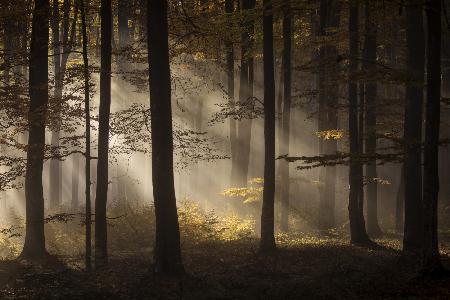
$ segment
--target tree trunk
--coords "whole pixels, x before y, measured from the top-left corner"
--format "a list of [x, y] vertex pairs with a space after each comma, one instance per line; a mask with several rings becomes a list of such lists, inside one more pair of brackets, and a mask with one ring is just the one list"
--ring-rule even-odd
[[84, 84], [84, 102], [85, 124], [86, 139], [85, 140], [86, 145], [85, 154], [85, 220], [86, 226], [85, 249], [85, 264], [87, 272], [91, 270], [91, 190], [90, 192], [91, 184], [91, 148], [90, 150], [91, 144], [90, 107], [90, 92], [89, 83], [90, 79], [88, 55], [87, 48], [88, 42], [87, 37], [86, 18], [84, 0], [79, 0], [82, 20], [82, 40], [83, 62]]
[[79, 204], [79, 175], [79, 156], [75, 153], [72, 157], [72, 184], [71, 188], [72, 192], [71, 203], [71, 209], [74, 213], [78, 210]]
[[96, 197], [95, 206], [95, 263], [96, 267], [101, 267], [107, 264], [108, 257], [107, 250], [107, 225], [106, 216], [108, 183], [108, 159], [109, 137], [109, 124], [111, 97], [111, 42], [112, 34], [111, 30], [112, 26], [111, 0], [101, 0], [101, 59], [100, 82], [100, 96], [99, 119], [98, 148], [97, 177]]
[[[229, 39], [226, 43], [226, 52], [227, 74], [227, 91], [229, 99], [230, 107], [234, 112], [235, 104], [235, 89], [234, 62], [234, 49], [233, 42]], [[232, 115], [229, 122], [230, 140], [232, 167], [236, 165], [236, 161], [237, 135], [236, 119]], [[234, 12], [234, 0], [225, 0], [225, 11], [229, 16], [229, 26], [232, 26], [231, 16]]]
[[[253, 75], [254, 61], [252, 51], [253, 40], [252, 36], [254, 29], [254, 20], [248, 20], [251, 16], [245, 15], [243, 23], [244, 31], [242, 35], [241, 48], [241, 65], [240, 74], [239, 103], [241, 107], [245, 107], [248, 111], [253, 109]], [[238, 187], [246, 187], [247, 185], [250, 153], [250, 148], [252, 124], [252, 120], [245, 118], [237, 122], [238, 129], [237, 133], [236, 154], [235, 164], [232, 168], [232, 185]], [[255, 8], [255, 0], [242, 0], [242, 12], [247, 15], [249, 10]]]
[[130, 1], [120, 0], [118, 2], [118, 29], [119, 37], [118, 42], [120, 50], [124, 50], [122, 48], [127, 46], [129, 42], [129, 37], [130, 33], [128, 25], [129, 16], [129, 9]]
[[49, 30], [49, 5], [48, 0], [36, 0], [33, 12], [32, 30], [30, 50], [29, 71], [29, 84], [30, 102], [29, 115], [28, 113], [29, 130], [25, 184], [26, 204], [26, 230], [25, 241], [21, 256], [27, 259], [39, 259], [45, 257], [47, 254], [45, 246], [44, 223], [44, 204], [42, 179], [45, 139], [45, 123], [48, 104], [48, 56]]
[[[284, 97], [282, 119], [282, 130], [280, 144], [280, 155], [286, 155], [289, 153], [290, 135], [290, 119], [291, 99], [292, 89], [291, 91], [292, 81], [292, 18], [290, 9], [290, 0], [285, 0], [284, 3], [283, 26], [283, 41], [284, 45], [283, 54], [283, 66], [282, 70], [283, 74], [283, 81]], [[289, 163], [285, 160], [280, 160], [279, 166], [280, 168], [280, 183], [279, 185], [281, 189], [281, 216], [280, 229], [286, 232], [288, 231], [289, 211], [289, 189], [290, 185], [289, 170]]]
[[437, 228], [439, 183], [438, 166], [439, 133], [440, 125], [441, 69], [440, 63], [441, 55], [441, 0], [427, 0], [426, 10], [428, 27], [427, 38], [427, 80], [426, 113], [425, 135], [424, 158], [423, 195], [424, 227], [423, 262], [423, 272], [427, 274], [434, 274], [443, 270], [440, 259]]
[[181, 256], [179, 228], [174, 185], [173, 160], [173, 136], [171, 102], [171, 80], [169, 60], [167, 5], [167, 0], [149, 0], [147, 8], [148, 27], [148, 48], [149, 54], [148, 59], [149, 67], [150, 89], [152, 155], [152, 172], [153, 192], [156, 220], [156, 236], [154, 254], [154, 272], [162, 274], [176, 275], [184, 272]]
[[[53, 36], [53, 56], [55, 83], [54, 92], [55, 110], [57, 115], [54, 119], [55, 123], [53, 125], [51, 140], [52, 147], [59, 147], [61, 125], [61, 109], [62, 105], [64, 77], [69, 56], [75, 36], [75, 31], [77, 16], [77, 7], [74, 8], [74, 18], [72, 22], [70, 34], [69, 31], [70, 0], [64, 0], [63, 5], [63, 23], [62, 42], [60, 39], [60, 34], [59, 5], [59, 1], [55, 0], [53, 2], [52, 28]], [[50, 162], [50, 207], [53, 209], [57, 208], [61, 205], [62, 199], [62, 194], [61, 183], [62, 185], [61, 162], [57, 159], [52, 159]]]
[[423, 93], [425, 66], [425, 45], [423, 23], [423, 10], [422, 6], [407, 5], [405, 9], [406, 17], [406, 39], [407, 43], [406, 54], [406, 60], [408, 73], [411, 77], [411, 82], [406, 84], [405, 103], [404, 138], [405, 151], [404, 166], [404, 182], [405, 212], [403, 246], [403, 252], [415, 252], [421, 250], [423, 242], [423, 220], [422, 189], [422, 149], [421, 151], [422, 139], [423, 105]]
[[404, 216], [405, 194], [405, 184], [404, 180], [405, 176], [404, 171], [404, 166], [403, 168], [402, 166], [399, 186], [396, 199], [396, 203], [395, 222], [395, 230], [398, 234], [399, 233], [403, 232], [404, 228]]
[[[365, 30], [363, 66], [367, 76], [373, 76], [375, 71], [377, 43], [377, 26], [376, 17], [371, 13], [376, 11], [376, 2], [372, 0], [365, 0]], [[376, 152], [377, 139], [376, 134], [376, 127], [377, 117], [376, 115], [377, 83], [370, 78], [368, 78], [365, 88], [365, 104], [366, 108], [365, 123], [365, 131], [366, 135], [365, 144], [365, 152], [369, 155], [373, 156]], [[365, 176], [368, 181], [366, 188], [367, 210], [367, 231], [370, 236], [378, 236], [382, 233], [378, 223], [377, 186], [377, 173], [376, 160], [373, 160], [366, 165]]]
[[[336, 105], [337, 107], [337, 84], [336, 80], [337, 74], [336, 66], [337, 56], [337, 51], [335, 46], [329, 45], [321, 45], [319, 52], [319, 62], [320, 64], [318, 77], [319, 95], [318, 122], [318, 132], [337, 129], [338, 125]], [[320, 169], [319, 181], [323, 183], [319, 190], [319, 212], [318, 223], [321, 230], [327, 231], [335, 226], [335, 198], [336, 170], [336, 166], [327, 166]], [[327, 29], [331, 27], [337, 27], [339, 24], [339, 5], [338, 1], [334, 1], [320, 0], [320, 15], [319, 30], [318, 34], [321, 36], [328, 36]], [[337, 141], [334, 139], [325, 140], [321, 138], [319, 141], [319, 155], [335, 154], [337, 150]]]
[[349, 214], [351, 243], [356, 244], [364, 244], [370, 242], [366, 232], [362, 206], [362, 201], [359, 201], [360, 191], [362, 184], [362, 177], [360, 163], [360, 150], [358, 128], [358, 116], [357, 85], [353, 78], [357, 70], [358, 62], [358, 42], [359, 38], [358, 31], [358, 0], [351, 0], [350, 5], [349, 27], [350, 41], [349, 45], [350, 49], [349, 84], [348, 88], [349, 100], [349, 128], [350, 150], [351, 155], [349, 173], [349, 183], [350, 187], [349, 198], [349, 207], [348, 205]]
[[264, 127], [265, 149], [264, 172], [264, 185], [262, 209], [261, 222], [261, 229], [260, 252], [269, 252], [276, 249], [274, 234], [274, 207], [275, 185], [275, 90], [274, 67], [273, 30], [273, 8], [271, 0], [264, 0], [263, 35], [264, 76]]

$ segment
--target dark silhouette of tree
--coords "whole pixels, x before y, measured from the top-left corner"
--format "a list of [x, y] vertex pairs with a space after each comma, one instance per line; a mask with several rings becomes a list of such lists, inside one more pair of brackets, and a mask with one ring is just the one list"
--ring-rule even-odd
[[156, 222], [156, 236], [154, 252], [154, 269], [156, 273], [172, 275], [176, 275], [184, 272], [181, 256], [179, 228], [174, 185], [173, 160], [173, 136], [171, 102], [171, 80], [169, 60], [167, 5], [167, 0], [148, 0], [147, 4], [148, 52], [151, 122], [152, 154], [152, 177]]
[[423, 108], [423, 94], [425, 66], [425, 45], [423, 17], [423, 9], [422, 5], [413, 5], [411, 0], [411, 5], [406, 5], [405, 9], [406, 19], [406, 59], [407, 69], [410, 79], [406, 84], [405, 103], [404, 138], [405, 149], [404, 170], [404, 193], [405, 203], [404, 207], [405, 213], [404, 225], [403, 252], [420, 251], [422, 248], [423, 241], [422, 180], [422, 152], [421, 148], [422, 136]]
[[[252, 110], [254, 105], [253, 100], [254, 70], [253, 43], [254, 22], [250, 10], [254, 9], [256, 0], [241, 0], [241, 12], [243, 15], [243, 30], [241, 38], [241, 59], [240, 74], [239, 97], [239, 105], [247, 110]], [[234, 164], [232, 167], [232, 185], [239, 187], [247, 187], [248, 171], [250, 159], [250, 149], [252, 125], [252, 120], [245, 118], [237, 122], [237, 145], [235, 153], [236, 158], [233, 160]]]
[[423, 190], [424, 237], [423, 252], [423, 260], [422, 271], [426, 274], [433, 275], [442, 273], [443, 269], [440, 258], [438, 239], [438, 210], [439, 179], [438, 170], [438, 159], [439, 141], [440, 119], [441, 85], [441, 25], [441, 12], [442, 0], [430, 0], [426, 2], [427, 27], [427, 76], [426, 99], [426, 113], [425, 134], [424, 157]]
[[[364, 70], [368, 76], [373, 77], [376, 70], [377, 46], [377, 6], [376, 1], [370, 0], [366, 0], [364, 4], [365, 10], [365, 37], [364, 42], [363, 65]], [[368, 78], [365, 87], [365, 149], [365, 153], [372, 156], [376, 153], [377, 141], [376, 130], [377, 132], [377, 84], [372, 78]], [[366, 165], [365, 172], [365, 177], [368, 182], [366, 186], [367, 210], [367, 231], [370, 236], [380, 236], [382, 233], [378, 223], [378, 211], [377, 174], [376, 160], [372, 160]]]
[[[227, 91], [229, 99], [230, 106], [233, 110], [235, 106], [235, 89], [234, 62], [235, 56], [233, 42], [230, 40], [226, 40], [226, 55], [227, 77]], [[236, 167], [236, 162], [237, 136], [237, 126], [235, 118], [231, 116], [229, 121], [230, 139], [231, 154], [232, 166]], [[231, 15], [234, 11], [234, 0], [225, 0], [225, 11], [228, 16], [228, 23], [230, 27], [232, 26]]]
[[349, 179], [350, 188], [349, 197], [349, 204], [348, 208], [349, 212], [351, 242], [354, 244], [365, 244], [370, 241], [366, 232], [363, 211], [363, 202], [360, 198], [360, 188], [363, 181], [360, 164], [360, 150], [358, 128], [358, 100], [357, 96], [358, 92], [357, 85], [354, 77], [357, 70], [358, 62], [358, 42], [359, 38], [358, 29], [358, 12], [359, 6], [357, 0], [350, 0], [349, 16], [349, 42], [350, 54], [349, 77], [348, 89], [349, 105], [349, 128], [350, 150], [351, 156], [350, 160]]
[[[338, 126], [337, 112], [336, 108], [337, 104], [337, 78], [336, 74], [337, 58], [337, 48], [328, 42], [320, 47], [319, 52], [319, 70], [317, 78], [319, 91], [318, 100], [318, 131], [323, 132], [329, 130], [335, 130]], [[322, 184], [319, 190], [319, 208], [318, 223], [321, 230], [327, 230], [335, 227], [335, 204], [336, 166], [327, 166], [320, 169], [319, 180]], [[335, 0], [331, 1], [325, 0], [320, 0], [320, 18], [318, 35], [322, 37], [330, 36], [329, 29], [339, 25], [339, 1]], [[335, 154], [337, 150], [337, 139], [319, 139], [319, 155]]]
[[82, 30], [82, 41], [83, 63], [84, 87], [84, 102], [85, 124], [85, 134], [86, 136], [85, 141], [86, 145], [85, 154], [85, 221], [86, 225], [85, 232], [85, 262], [86, 270], [90, 271], [92, 267], [91, 264], [91, 194], [90, 190], [91, 188], [91, 129], [90, 121], [91, 123], [90, 110], [90, 89], [89, 85], [90, 75], [89, 71], [88, 48], [86, 16], [84, 0], [79, 0], [79, 5], [81, 14]]
[[[282, 128], [280, 144], [280, 155], [286, 155], [289, 153], [290, 133], [290, 117], [292, 93], [292, 16], [290, 0], [284, 0], [283, 5], [283, 55], [282, 64], [284, 99], [283, 103], [282, 122]], [[281, 218], [280, 227], [282, 231], [288, 231], [289, 211], [289, 192], [290, 188], [289, 169], [289, 163], [284, 159], [279, 162], [280, 174], [280, 182], [279, 186], [281, 190], [280, 192], [281, 200]]]
[[[55, 103], [53, 105], [56, 112], [56, 117], [52, 118], [53, 124], [51, 142], [52, 146], [56, 147], [60, 147], [60, 136], [62, 121], [62, 110], [63, 92], [64, 78], [67, 68], [67, 64], [72, 47], [75, 38], [77, 14], [78, 11], [76, 5], [74, 8], [74, 16], [71, 25], [69, 20], [70, 12], [70, 0], [64, 0], [63, 5], [62, 35], [60, 30], [59, 5], [60, 1], [54, 0], [53, 2], [51, 23], [53, 43], [53, 60], [55, 77], [54, 96]], [[61, 162], [56, 157], [50, 161], [50, 208], [56, 208], [61, 205], [62, 197], [61, 182]]]
[[25, 184], [26, 206], [26, 230], [25, 241], [21, 257], [27, 259], [39, 259], [44, 258], [47, 254], [45, 246], [44, 221], [44, 204], [42, 180], [42, 175], [44, 155], [45, 137], [45, 123], [48, 104], [48, 61], [49, 25], [49, 5], [48, 0], [36, 0], [34, 6], [29, 61], [29, 84], [30, 104], [28, 116], [29, 129]]
[[263, 25], [263, 42], [264, 76], [264, 136], [265, 140], [264, 178], [264, 185], [262, 209], [261, 222], [261, 229], [260, 252], [269, 252], [276, 249], [274, 234], [274, 207], [275, 185], [275, 90], [274, 67], [273, 30], [273, 7], [272, 0], [264, 0]]
[[112, 23], [111, 0], [101, 0], [101, 55], [100, 78], [100, 96], [99, 119], [98, 148], [97, 179], [95, 209], [95, 266], [100, 267], [106, 264], [108, 259], [107, 248], [107, 226], [106, 215], [108, 184], [108, 160], [109, 138], [109, 125], [111, 97], [111, 53]]

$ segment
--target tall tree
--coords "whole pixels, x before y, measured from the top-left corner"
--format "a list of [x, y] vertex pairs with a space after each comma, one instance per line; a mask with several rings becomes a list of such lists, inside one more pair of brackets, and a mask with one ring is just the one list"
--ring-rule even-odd
[[[366, 0], [364, 4], [365, 10], [365, 31], [363, 61], [363, 68], [367, 75], [373, 76], [376, 70], [377, 46], [377, 40], [376, 1], [370, 0]], [[377, 139], [376, 132], [377, 114], [376, 110], [377, 106], [377, 84], [372, 78], [368, 78], [365, 87], [365, 132], [366, 136], [365, 143], [365, 152], [369, 155], [373, 156], [376, 152]], [[366, 186], [367, 208], [367, 230], [369, 235], [373, 236], [377, 236], [381, 235], [381, 230], [379, 227], [378, 220], [377, 179], [377, 171], [376, 160], [372, 160], [366, 165], [365, 176], [369, 182]]]
[[[282, 116], [282, 130], [280, 144], [280, 155], [286, 155], [289, 153], [290, 135], [290, 114], [291, 106], [292, 84], [292, 20], [290, 0], [284, 0], [283, 15], [283, 61], [282, 65], [284, 98]], [[285, 160], [280, 160], [279, 166], [280, 170], [280, 179], [281, 213], [281, 220], [280, 227], [282, 231], [288, 231], [289, 197], [290, 184], [289, 171], [289, 163]]]
[[350, 187], [348, 208], [349, 212], [350, 228], [350, 234], [351, 242], [355, 244], [365, 244], [370, 241], [366, 232], [363, 211], [363, 203], [360, 198], [361, 193], [360, 189], [363, 180], [361, 170], [359, 137], [358, 130], [358, 100], [357, 95], [358, 93], [357, 84], [354, 77], [358, 67], [358, 43], [359, 39], [358, 24], [358, 11], [359, 9], [358, 0], [350, 0], [349, 23], [349, 42], [350, 54], [349, 77], [348, 91], [349, 103], [349, 128], [350, 150], [351, 155], [349, 173], [349, 183]]
[[81, 12], [82, 32], [82, 41], [83, 63], [84, 85], [84, 102], [85, 124], [85, 141], [86, 145], [85, 154], [85, 222], [86, 226], [85, 241], [85, 264], [87, 272], [91, 270], [91, 191], [90, 193], [91, 185], [91, 131], [90, 120], [91, 122], [90, 113], [90, 90], [89, 83], [90, 79], [88, 54], [87, 46], [88, 44], [87, 35], [86, 16], [84, 0], [79, 0], [80, 12]]
[[72, 186], [71, 205], [71, 209], [74, 213], [78, 210], [79, 202], [78, 203], [79, 197], [79, 156], [75, 154], [75, 155], [72, 156]]
[[32, 25], [29, 66], [29, 86], [30, 104], [28, 116], [29, 129], [27, 153], [26, 175], [25, 180], [26, 210], [26, 230], [25, 241], [21, 256], [27, 259], [39, 259], [45, 257], [47, 254], [45, 246], [44, 221], [44, 204], [42, 180], [42, 175], [44, 155], [45, 137], [45, 125], [48, 103], [48, 60], [49, 26], [49, 4], [48, 0], [36, 0], [34, 5]]
[[[337, 129], [338, 125], [337, 112], [337, 86], [336, 82], [337, 74], [336, 70], [337, 62], [337, 48], [328, 41], [319, 48], [319, 72], [317, 77], [319, 90], [318, 127], [319, 132]], [[320, 169], [319, 180], [323, 183], [319, 190], [319, 214], [318, 221], [320, 229], [327, 230], [335, 226], [335, 200], [336, 170], [336, 166], [327, 166]], [[320, 37], [331, 36], [329, 29], [339, 25], [339, 0], [320, 0], [320, 16], [319, 29], [318, 33]], [[321, 138], [319, 141], [319, 155], [334, 154], [337, 150], [337, 139], [325, 139]]]
[[405, 210], [404, 225], [403, 250], [405, 253], [410, 252], [420, 251], [423, 243], [422, 169], [422, 152], [421, 148], [422, 142], [423, 102], [424, 75], [425, 71], [425, 43], [423, 13], [423, 7], [420, 5], [414, 5], [414, 1], [410, 1], [405, 7], [406, 21], [406, 57], [407, 71], [411, 78], [406, 86], [405, 101], [404, 140], [405, 149], [404, 168], [404, 212]]
[[[234, 61], [235, 57], [233, 41], [229, 38], [226, 42], [226, 53], [227, 75], [227, 91], [229, 99], [230, 106], [234, 111], [235, 105], [235, 90]], [[237, 126], [234, 116], [231, 116], [229, 122], [230, 140], [231, 152], [232, 166], [236, 167], [236, 163], [235, 161], [236, 157], [237, 137]], [[234, 12], [234, 0], [225, 0], [225, 11], [228, 16], [228, 26], [232, 27], [232, 15]]]
[[[75, 36], [77, 15], [77, 7], [74, 8], [74, 17], [71, 26], [69, 21], [70, 11], [70, 0], [64, 0], [63, 5], [62, 35], [60, 30], [59, 5], [60, 1], [54, 0], [52, 10], [52, 19], [51, 23], [53, 36], [53, 61], [55, 78], [54, 97], [55, 103], [54, 107], [58, 116], [53, 118], [54, 122], [52, 130], [51, 142], [53, 147], [59, 147], [60, 143], [61, 119], [61, 112], [63, 97], [64, 78], [67, 66], [67, 63]], [[50, 208], [56, 208], [60, 205], [62, 200], [61, 179], [61, 162], [56, 158], [50, 161]]]
[[154, 255], [155, 272], [163, 274], [176, 275], [184, 272], [181, 256], [179, 228], [174, 185], [173, 158], [173, 136], [171, 102], [171, 79], [169, 59], [168, 28], [167, 11], [168, 7], [167, 0], [147, 0], [148, 53], [151, 121], [152, 155], [152, 177], [156, 222], [156, 235]]
[[[241, 61], [240, 74], [239, 97], [239, 106], [247, 111], [253, 110], [253, 95], [254, 73], [253, 41], [254, 23], [251, 10], [254, 9], [256, 0], [241, 0], [241, 11], [243, 15], [243, 30], [241, 38]], [[252, 120], [245, 117], [237, 122], [237, 147], [235, 153], [236, 158], [232, 167], [232, 185], [240, 187], [247, 187], [247, 181], [250, 158], [250, 152], [252, 124]]]
[[111, 98], [111, 53], [112, 23], [111, 0], [101, 0], [101, 55], [100, 78], [100, 96], [99, 119], [98, 148], [97, 179], [95, 209], [95, 263], [96, 267], [100, 267], [106, 264], [108, 259], [107, 248], [107, 228], [106, 213], [108, 185], [108, 160], [109, 138], [109, 125]]
[[426, 102], [426, 113], [425, 134], [424, 157], [423, 196], [424, 228], [423, 261], [423, 272], [429, 274], [438, 274], [442, 272], [443, 268], [440, 259], [438, 240], [438, 203], [439, 185], [438, 162], [440, 119], [441, 85], [441, 13], [442, 0], [429, 0], [426, 2], [427, 28], [427, 71]]
[[273, 7], [272, 0], [264, 0], [263, 21], [263, 43], [264, 77], [264, 137], [265, 141], [264, 168], [264, 185], [262, 209], [261, 222], [261, 229], [260, 252], [269, 252], [276, 249], [274, 234], [274, 207], [275, 185], [275, 90], [274, 67], [273, 27]]

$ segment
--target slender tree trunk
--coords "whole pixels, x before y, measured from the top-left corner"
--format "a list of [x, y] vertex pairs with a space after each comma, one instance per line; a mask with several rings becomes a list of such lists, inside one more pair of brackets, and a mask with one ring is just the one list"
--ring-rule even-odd
[[[292, 86], [292, 18], [291, 13], [290, 0], [285, 0], [284, 3], [283, 26], [283, 40], [284, 44], [283, 55], [283, 70], [284, 78], [283, 82], [284, 96], [282, 120], [282, 133], [280, 143], [280, 155], [285, 155], [289, 153], [290, 135], [290, 117]], [[289, 191], [290, 187], [289, 168], [289, 163], [285, 160], [280, 160], [280, 173], [281, 203], [281, 230], [286, 232], [288, 231], [289, 211]]]
[[360, 152], [358, 128], [358, 108], [357, 93], [358, 95], [357, 85], [353, 77], [357, 70], [358, 62], [358, 42], [359, 38], [358, 31], [358, 0], [350, 0], [349, 32], [350, 36], [350, 64], [349, 68], [350, 74], [348, 91], [349, 97], [349, 133], [351, 158], [350, 162], [349, 177], [350, 190], [349, 195], [349, 208], [350, 231], [351, 242], [355, 244], [364, 244], [370, 241], [366, 232], [362, 206], [362, 202], [359, 198], [362, 184], [362, 177], [360, 163]]
[[118, 27], [119, 37], [118, 41], [119, 45], [119, 48], [123, 49], [122, 48], [128, 45], [129, 41], [129, 33], [130, 35], [128, 23], [129, 17], [129, 1], [122, 0], [118, 0]]
[[[235, 92], [234, 59], [234, 46], [232, 40], [227, 40], [226, 43], [227, 82], [227, 91], [229, 99], [230, 107], [234, 112], [235, 104]], [[236, 162], [237, 134], [237, 129], [235, 117], [231, 115], [229, 122], [230, 140], [232, 167], [236, 166]], [[231, 16], [234, 12], [234, 0], [225, 0], [225, 11], [229, 16], [229, 26], [232, 26]]]
[[[319, 95], [319, 104], [318, 115], [319, 113], [318, 127], [319, 131], [324, 131], [337, 129], [338, 125], [337, 112], [337, 84], [336, 80], [337, 76], [336, 66], [337, 51], [335, 46], [329, 45], [322, 45], [319, 51], [320, 65], [318, 77]], [[319, 214], [318, 221], [320, 229], [325, 231], [335, 227], [335, 200], [336, 168], [334, 165], [320, 168], [320, 182], [323, 182], [319, 190]], [[339, 1], [320, 0], [320, 13], [319, 36], [328, 36], [327, 30], [331, 27], [337, 27], [339, 24]], [[337, 141], [334, 139], [325, 140], [320, 138], [319, 143], [319, 155], [334, 154], [337, 150]]]
[[47, 254], [45, 246], [44, 223], [44, 204], [42, 179], [45, 139], [45, 123], [48, 104], [48, 56], [49, 28], [49, 5], [48, 0], [36, 0], [33, 12], [32, 30], [30, 50], [29, 71], [29, 82], [30, 104], [28, 118], [29, 126], [29, 130], [25, 184], [26, 204], [26, 230], [25, 241], [21, 256], [27, 259], [39, 259], [45, 257]]
[[275, 90], [274, 67], [273, 30], [273, 8], [271, 0], [264, 0], [263, 35], [264, 76], [264, 127], [265, 149], [264, 174], [264, 185], [262, 209], [261, 222], [261, 229], [260, 252], [269, 252], [276, 249], [274, 234], [274, 207], [275, 185]]
[[90, 78], [89, 67], [88, 52], [87, 48], [88, 42], [87, 38], [86, 17], [84, 0], [79, 0], [82, 20], [82, 37], [83, 63], [84, 85], [84, 102], [85, 124], [85, 131], [86, 137], [85, 141], [86, 145], [85, 154], [85, 219], [86, 226], [85, 241], [85, 264], [87, 272], [91, 270], [91, 197], [91, 163], [91, 131], [90, 120], [91, 122], [90, 113], [90, 89], [89, 84]]
[[405, 212], [403, 246], [403, 252], [416, 252], [422, 250], [423, 238], [423, 216], [422, 193], [422, 152], [421, 148], [422, 142], [423, 102], [424, 72], [425, 74], [425, 45], [423, 17], [423, 7], [415, 5], [407, 5], [405, 9], [406, 17], [406, 39], [407, 43], [406, 54], [406, 60], [408, 73], [411, 77], [411, 81], [406, 85], [405, 102], [404, 139], [405, 148], [404, 171], [404, 182]]
[[[365, 0], [365, 29], [364, 52], [363, 66], [367, 75], [373, 76], [375, 70], [377, 41], [377, 25], [375, 13], [376, 13], [376, 1], [370, 0]], [[377, 174], [376, 159], [366, 164], [365, 176], [368, 181], [366, 188], [367, 206], [367, 231], [370, 236], [378, 236], [382, 233], [378, 223], [377, 182]], [[365, 145], [365, 150], [368, 155], [375, 155], [377, 141], [376, 132], [377, 112], [376, 114], [377, 84], [373, 80], [369, 80], [365, 85], [365, 102], [366, 106], [365, 129], [366, 134]]]
[[74, 213], [78, 210], [79, 204], [79, 175], [79, 156], [75, 154], [75, 155], [72, 156], [72, 185], [71, 189], [72, 189], [71, 209]]
[[[55, 76], [54, 81], [55, 86], [54, 89], [54, 97], [56, 101], [61, 101], [60, 96], [60, 90], [62, 96], [62, 83], [60, 79], [61, 75], [61, 52], [62, 52], [60, 36], [59, 0], [53, 0], [51, 25], [52, 29], [53, 53], [54, 75]], [[59, 207], [61, 202], [60, 195], [61, 178], [60, 177], [60, 162], [56, 159], [51, 159], [50, 164], [49, 182], [50, 190], [50, 201], [49, 206], [53, 209]], [[51, 142], [53, 146], [59, 146], [59, 129], [52, 132]]]
[[442, 0], [428, 0], [426, 6], [427, 22], [428, 26], [427, 39], [427, 85], [426, 108], [425, 140], [424, 155], [423, 199], [424, 223], [423, 265], [423, 273], [433, 274], [437, 272], [441, 272], [443, 268], [440, 259], [437, 228], [439, 183], [438, 166], [439, 133], [440, 127], [441, 75], [441, 10]]
[[[63, 83], [68, 59], [75, 36], [77, 13], [77, 7], [74, 8], [74, 18], [69, 32], [70, 0], [64, 0], [63, 5], [63, 23], [62, 42], [60, 38], [60, 32], [59, 5], [59, 1], [55, 0], [53, 2], [52, 30], [53, 34], [53, 58], [55, 78], [54, 96], [56, 113], [58, 117], [54, 118], [55, 122], [51, 137], [51, 143], [53, 147], [59, 147], [61, 125], [61, 112], [63, 97]], [[50, 164], [50, 207], [54, 209], [60, 207], [62, 200], [62, 191], [61, 186], [62, 182], [61, 177], [61, 162], [57, 159], [51, 159]]]
[[155, 273], [176, 275], [184, 272], [181, 256], [179, 228], [174, 185], [173, 160], [173, 136], [171, 102], [171, 80], [169, 58], [167, 5], [167, 0], [147, 0], [148, 38], [150, 91], [152, 156], [152, 170], [153, 192], [156, 220], [156, 236], [154, 254], [154, 261]]
[[109, 124], [111, 97], [111, 51], [112, 25], [111, 0], [101, 0], [101, 59], [100, 82], [100, 96], [99, 119], [98, 148], [97, 177], [96, 197], [95, 206], [95, 263], [96, 267], [101, 267], [107, 264], [108, 259], [107, 248], [107, 225], [106, 216], [108, 183], [108, 159], [109, 137]]
[[395, 222], [395, 230], [398, 234], [399, 233], [403, 232], [404, 228], [404, 214], [405, 196], [404, 167], [402, 167], [400, 181], [396, 199], [396, 203]]
[[[244, 30], [241, 43], [241, 63], [240, 76], [239, 99], [240, 106], [249, 110], [253, 110], [253, 75], [254, 61], [252, 51], [253, 40], [252, 36], [254, 29], [254, 20], [247, 20], [251, 16], [246, 15], [243, 26]], [[237, 141], [235, 165], [232, 168], [232, 185], [238, 187], [246, 187], [247, 185], [250, 153], [250, 148], [252, 124], [252, 120], [245, 118], [237, 122]], [[242, 12], [247, 15], [249, 10], [255, 8], [255, 0], [242, 0]]]

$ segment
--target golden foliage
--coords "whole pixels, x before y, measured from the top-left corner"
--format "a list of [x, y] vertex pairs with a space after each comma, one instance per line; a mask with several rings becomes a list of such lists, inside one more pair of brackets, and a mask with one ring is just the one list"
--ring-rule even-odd
[[264, 180], [263, 178], [253, 178], [247, 182], [252, 186], [241, 188], [230, 188], [225, 190], [220, 193], [220, 195], [228, 197], [236, 198], [240, 198], [244, 199], [243, 203], [247, 204], [261, 201], [262, 196], [263, 192], [263, 186], [254, 186], [263, 184]]
[[332, 130], [318, 131], [314, 134], [319, 138], [320, 138], [324, 140], [338, 140], [342, 139], [344, 135], [344, 130], [334, 129]]

